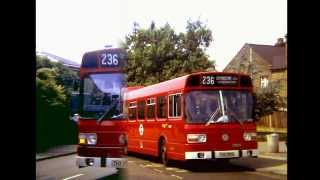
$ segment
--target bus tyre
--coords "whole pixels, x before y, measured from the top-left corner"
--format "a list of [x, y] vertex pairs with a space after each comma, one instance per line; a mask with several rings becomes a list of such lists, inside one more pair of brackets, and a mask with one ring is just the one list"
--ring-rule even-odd
[[222, 158], [224, 159], [218, 159], [218, 163], [220, 163], [222, 165], [228, 165], [230, 161], [230, 159], [226, 158]]
[[161, 161], [165, 166], [169, 166], [169, 161], [167, 157], [167, 153], [166, 144], [165, 140], [163, 140], [161, 141], [160, 154]]

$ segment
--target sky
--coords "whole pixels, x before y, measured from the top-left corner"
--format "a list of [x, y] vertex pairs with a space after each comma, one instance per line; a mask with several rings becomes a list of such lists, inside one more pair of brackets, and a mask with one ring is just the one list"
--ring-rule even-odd
[[124, 41], [125, 36], [132, 32], [133, 24], [135, 21], [143, 28], [148, 28], [153, 20], [158, 27], [168, 23], [174, 28], [176, 32], [186, 32], [186, 27], [188, 19], [195, 20], [199, 19], [206, 24], [208, 28], [212, 30], [213, 41], [207, 51], [210, 60], [216, 61], [216, 67], [220, 72], [226, 66], [246, 42], [248, 43], [274, 45], [278, 38], [283, 38], [287, 33], [287, 0], [36, 0], [36, 51], [51, 53], [76, 62], [80, 63], [84, 52], [103, 49], [105, 45], [111, 45], [114, 47], [118, 47], [119, 42]]

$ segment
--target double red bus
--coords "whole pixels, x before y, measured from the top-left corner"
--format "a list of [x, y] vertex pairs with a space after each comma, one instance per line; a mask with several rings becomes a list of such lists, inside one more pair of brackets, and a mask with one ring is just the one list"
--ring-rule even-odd
[[249, 157], [258, 157], [256, 126], [253, 116], [253, 100], [252, 93], [253, 89], [251, 80], [249, 76], [244, 74], [213, 72], [199, 72], [149, 86], [129, 91], [125, 94], [126, 109], [128, 114], [127, 131], [128, 151], [140, 153], [159, 157], [166, 166], [170, 160], [179, 160], [184, 161], [188, 160], [211, 159], [222, 160], [226, 161], [232, 158]]
[[76, 163], [78, 167], [84, 167], [88, 166], [97, 167], [109, 167], [122, 168], [126, 167], [127, 160], [124, 156], [126, 153], [126, 136], [124, 122], [126, 122], [126, 118], [123, 113], [123, 90], [126, 86], [124, 73], [123, 70], [127, 60], [125, 51], [117, 48], [88, 52], [84, 54], [80, 70], [80, 88], [79, 97], [74, 99], [79, 99], [78, 113], [73, 116], [73, 120], [77, 122], [78, 136], [77, 158]]

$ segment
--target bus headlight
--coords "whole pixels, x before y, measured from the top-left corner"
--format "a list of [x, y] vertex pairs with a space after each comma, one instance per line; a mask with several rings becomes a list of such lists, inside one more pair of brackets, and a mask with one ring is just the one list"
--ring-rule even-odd
[[123, 145], [125, 144], [126, 140], [126, 138], [124, 134], [121, 134], [119, 137], [119, 143]]
[[206, 134], [187, 134], [187, 142], [190, 143], [205, 143], [207, 139]]
[[96, 134], [88, 134], [87, 139], [87, 144], [91, 145], [95, 145], [97, 142], [97, 138]]
[[251, 141], [256, 140], [256, 138], [257, 134], [254, 132], [245, 132], [243, 135], [244, 140], [247, 141]]
[[97, 135], [94, 133], [80, 133], [79, 136], [79, 144], [83, 144], [94, 145], [97, 143]]

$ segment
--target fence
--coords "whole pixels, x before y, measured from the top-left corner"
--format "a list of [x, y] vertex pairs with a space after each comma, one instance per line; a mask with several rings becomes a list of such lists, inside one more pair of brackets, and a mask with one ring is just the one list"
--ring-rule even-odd
[[267, 127], [272, 128], [287, 128], [287, 111], [277, 111], [273, 113], [273, 114], [262, 117], [260, 119], [257, 124], [259, 126]]

